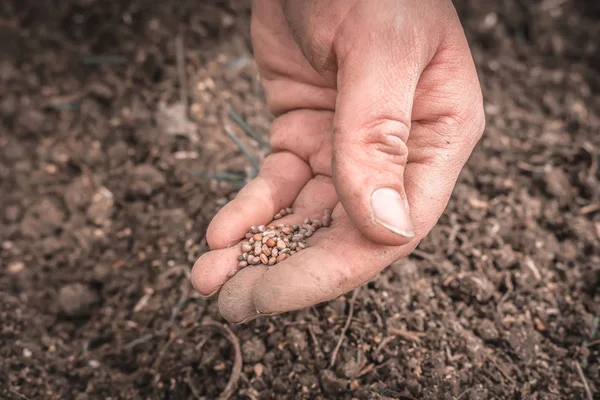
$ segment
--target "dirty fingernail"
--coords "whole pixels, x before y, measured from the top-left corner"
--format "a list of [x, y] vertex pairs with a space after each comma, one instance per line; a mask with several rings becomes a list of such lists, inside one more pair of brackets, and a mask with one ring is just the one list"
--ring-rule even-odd
[[387, 229], [397, 234], [407, 238], [411, 238], [415, 236], [414, 227], [409, 214], [406, 204], [398, 192], [394, 189], [385, 187], [376, 189], [372, 194], [371, 199], [371, 204], [373, 208], [374, 216], [377, 223]]

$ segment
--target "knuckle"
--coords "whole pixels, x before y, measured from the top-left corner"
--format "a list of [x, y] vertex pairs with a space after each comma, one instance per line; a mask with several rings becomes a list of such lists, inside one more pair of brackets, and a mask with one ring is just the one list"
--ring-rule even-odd
[[384, 158], [395, 164], [405, 165], [408, 158], [408, 151], [407, 142], [409, 134], [409, 126], [405, 123], [398, 121], [389, 119], [373, 121], [364, 126], [359, 136], [358, 146], [366, 152], [368, 156], [372, 155], [378, 159]]

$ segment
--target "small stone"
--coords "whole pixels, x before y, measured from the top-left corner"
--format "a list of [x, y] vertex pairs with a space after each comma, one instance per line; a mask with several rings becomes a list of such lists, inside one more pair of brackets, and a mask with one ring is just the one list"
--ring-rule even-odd
[[20, 261], [16, 261], [11, 263], [8, 265], [8, 272], [11, 274], [16, 274], [24, 270], [25, 266], [26, 265], [22, 262]]
[[101, 364], [100, 363], [99, 361], [91, 359], [88, 363], [89, 366], [94, 369], [99, 368]]
[[499, 333], [496, 327], [493, 322], [488, 319], [483, 319], [476, 329], [476, 332], [483, 340], [488, 341], [494, 341], [499, 339]]
[[248, 262], [246, 261], [241, 261], [238, 263], [238, 267], [240, 268], [244, 268], [248, 266]]
[[260, 262], [263, 264], [268, 265], [268, 261], [269, 261], [268, 257], [264, 254], [260, 254]]
[[23, 351], [23, 356], [26, 358], [30, 358], [32, 355], [32, 351], [26, 348], [24, 348]]
[[242, 252], [250, 252], [252, 249], [252, 247], [250, 243], [248, 242], [243, 242], [241, 248]]

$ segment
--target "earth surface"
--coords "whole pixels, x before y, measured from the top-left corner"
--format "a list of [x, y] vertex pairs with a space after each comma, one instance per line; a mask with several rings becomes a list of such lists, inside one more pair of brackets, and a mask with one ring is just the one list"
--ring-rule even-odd
[[[589, 399], [600, 390], [600, 167], [600, 23], [600, 7], [596, 1], [556, 0], [455, 1], [481, 77], [488, 127], [458, 181], [452, 198], [438, 225], [412, 255], [393, 264], [372, 282], [327, 304], [231, 327], [219, 315], [216, 300], [198, 297], [189, 284], [190, 266], [207, 249], [204, 233], [212, 217], [253, 174], [251, 162], [228, 137], [226, 129], [235, 134], [258, 162], [268, 153], [231, 118], [231, 108], [262, 138], [267, 138], [270, 121], [249, 42], [249, 4], [245, 1], [40, 0], [0, 3], [0, 399], [215, 399], [222, 394], [232, 399], [492, 399]], [[341, 336], [343, 340], [333, 363], [332, 358]]]

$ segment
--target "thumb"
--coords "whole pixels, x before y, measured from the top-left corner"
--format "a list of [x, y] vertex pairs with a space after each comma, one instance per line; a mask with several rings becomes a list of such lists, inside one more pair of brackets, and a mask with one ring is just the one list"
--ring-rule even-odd
[[413, 45], [403, 49], [396, 42], [397, 49], [383, 49], [375, 43], [370, 43], [368, 34], [365, 45], [355, 44], [352, 49], [352, 53], [338, 60], [338, 94], [334, 124], [332, 171], [336, 189], [341, 202], [354, 225], [369, 239], [380, 244], [401, 245], [410, 242], [415, 236], [415, 226], [411, 218], [404, 182], [405, 171], [409, 157], [408, 146], [413, 101], [416, 86], [423, 67], [429, 60], [427, 54], [417, 55]]

